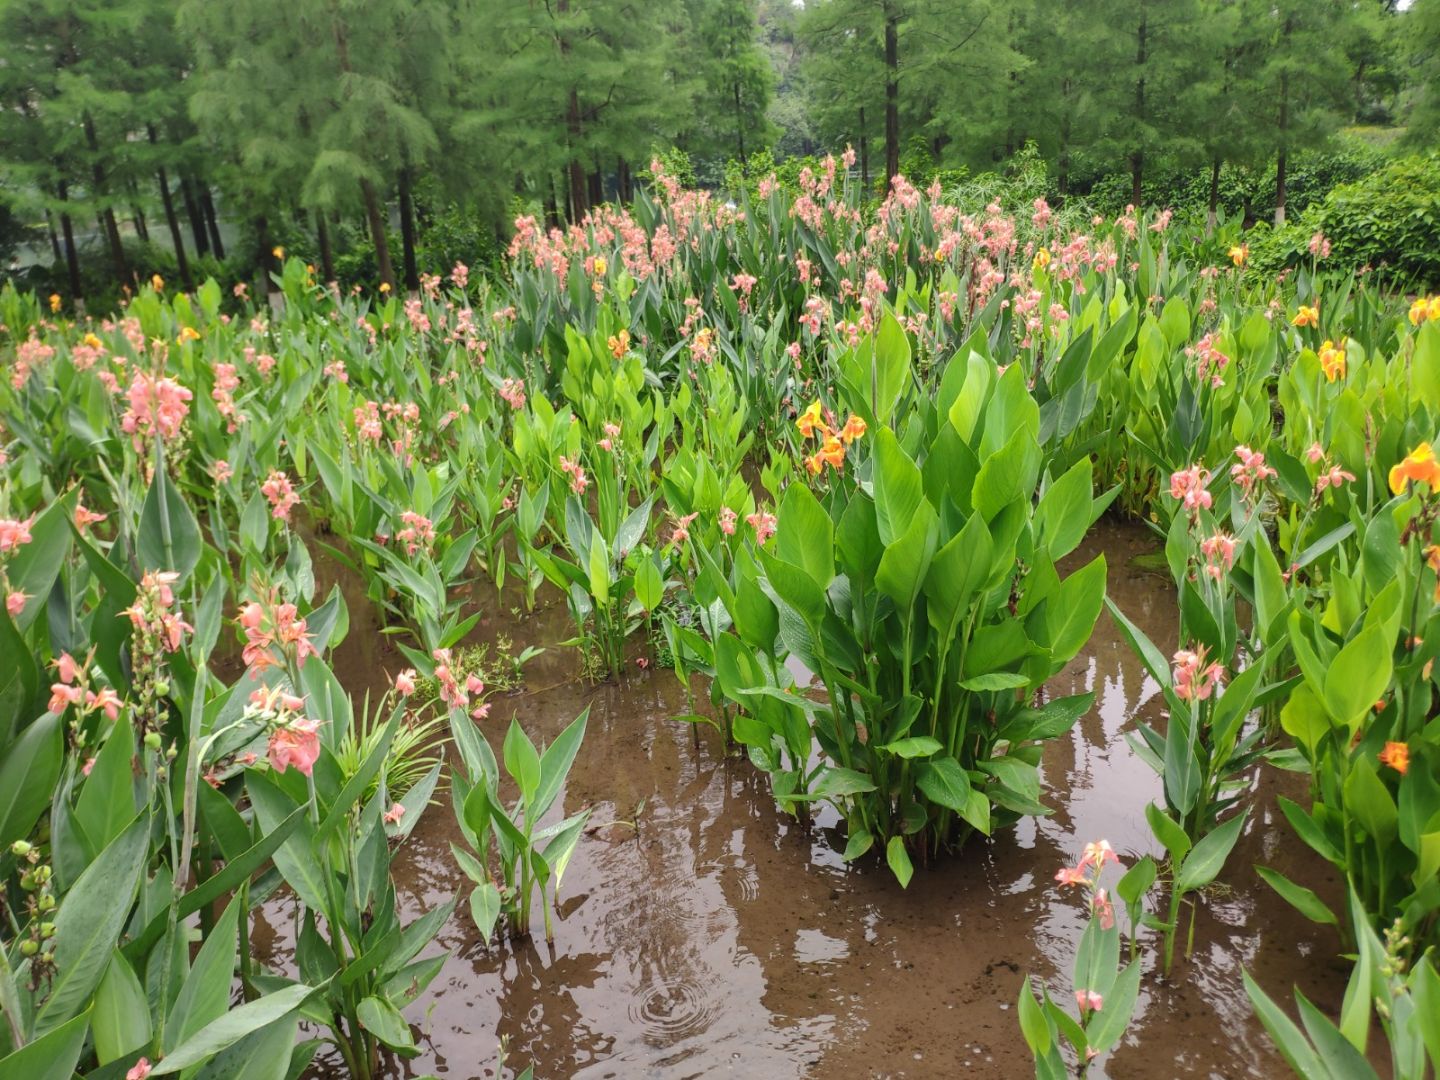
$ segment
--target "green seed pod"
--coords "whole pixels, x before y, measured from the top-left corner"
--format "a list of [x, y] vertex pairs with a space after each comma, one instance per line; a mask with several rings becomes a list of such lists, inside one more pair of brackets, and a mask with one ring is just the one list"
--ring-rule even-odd
[[153, 732], [147, 732], [144, 738], [144, 743], [147, 748], [153, 751], [160, 751], [162, 744], [160, 733], [151, 731]]
[[26, 939], [20, 943], [20, 951], [23, 956], [28, 957], [33, 957], [39, 952], [39, 943], [32, 939]]
[[157, 680], [154, 685], [154, 689], [157, 695], [161, 697], [167, 696], [170, 692], [171, 687], [167, 680]]
[[54, 936], [55, 932], [55, 924], [52, 922], [46, 922], [41, 924], [40, 929], [40, 934], [42, 939], [48, 939]]
[[23, 858], [29, 855], [33, 847], [26, 840], [17, 840], [11, 846], [11, 851], [13, 855]]

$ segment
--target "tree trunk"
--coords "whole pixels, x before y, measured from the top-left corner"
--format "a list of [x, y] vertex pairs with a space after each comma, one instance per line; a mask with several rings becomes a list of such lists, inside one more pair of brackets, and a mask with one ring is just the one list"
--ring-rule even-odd
[[[194, 287], [181, 231], [169, 186], [166, 171], [162, 165], [157, 170], [157, 179], [160, 189], [168, 229], [177, 260], [177, 267], [183, 288], [188, 292]], [[153, 125], [147, 125], [148, 138], [152, 146], [157, 145], [157, 135]]]
[[376, 254], [378, 270], [382, 282], [388, 284], [393, 290], [395, 281], [386, 234], [386, 225], [380, 201], [372, 183], [368, 178], [359, 180], [368, 223]]
[[738, 79], [733, 84], [733, 95], [736, 117], [738, 154], [743, 169], [749, 166], [745, 147], [744, 130], [744, 123], [740, 83]]
[[627, 204], [631, 202], [633, 197], [631, 175], [628, 162], [621, 156], [617, 161], [617, 183], [619, 199], [623, 203]]
[[859, 108], [859, 148], [860, 156], [862, 191], [868, 198], [870, 183], [870, 175], [868, 151], [868, 132], [866, 122], [865, 108], [862, 104]]
[[567, 110], [567, 129], [569, 134], [571, 158], [568, 167], [569, 182], [570, 216], [572, 223], [578, 223], [585, 213], [586, 208], [586, 174], [584, 165], [579, 155], [579, 143], [582, 132], [580, 109], [577, 89], [572, 88], [569, 95]]
[[322, 277], [322, 281], [327, 284], [335, 280], [334, 261], [329, 232], [324, 211], [315, 211], [316, 233], [320, 251]]
[[1276, 170], [1276, 202], [1274, 216], [1274, 223], [1277, 227], [1286, 224], [1286, 185], [1287, 163], [1287, 151], [1283, 144], [1277, 153]]
[[1207, 214], [1207, 235], [1213, 234], [1218, 221], [1219, 184], [1222, 164], [1219, 155], [1216, 155], [1212, 161]]
[[[83, 301], [84, 294], [75, 240], [72, 220], [68, 212], [63, 211], [59, 214], [64, 242], [65, 257], [72, 299], [78, 304]], [[68, 202], [68, 181], [60, 179], [57, 192], [59, 200], [63, 203]]]
[[409, 169], [405, 168], [400, 171], [399, 182], [399, 201], [402, 241], [402, 255], [405, 289], [411, 293], [418, 293], [420, 286], [416, 256], [416, 230]]
[[52, 248], [53, 263], [58, 265], [63, 260], [63, 255], [55, 225], [54, 216], [47, 207], [46, 214], [47, 229]]
[[898, 106], [898, 15], [887, 1], [885, 8], [885, 24], [884, 41], [886, 76], [885, 95], [886, 99], [885, 114], [886, 171], [887, 187], [899, 172], [900, 134]]
[[[1147, 22], [1145, 14], [1142, 9], [1141, 20], [1137, 29], [1137, 50], [1136, 63], [1138, 68], [1135, 87], [1135, 125], [1138, 138], [1143, 138], [1142, 131], [1145, 119], [1146, 108], [1144, 66], [1146, 62]], [[1131, 155], [1132, 193], [1132, 204], [1138, 208], [1142, 205], [1143, 193], [1143, 184], [1144, 152], [1143, 143], [1137, 143]]]
[[[118, 281], [124, 285], [130, 277], [118, 226], [113, 209], [106, 201], [100, 213], [101, 227], [109, 242], [112, 260]], [[92, 155], [92, 176], [96, 194], [103, 197], [108, 193], [104, 171], [100, 161], [98, 141], [92, 119], [87, 114], [82, 121], [88, 147]]]
[[197, 257], [204, 257], [210, 250], [203, 217], [194, 194], [194, 183], [192, 178], [182, 173], [180, 180], [180, 191], [195, 242]]
[[588, 202], [590, 206], [598, 206], [604, 202], [603, 178], [598, 168], [588, 175]]
[[144, 244], [150, 244], [150, 239], [146, 219], [138, 203], [137, 197], [132, 184], [132, 199], [131, 206], [132, 220], [138, 237]]
[[226, 254], [218, 226], [218, 219], [211, 190], [208, 184], [201, 184], [201, 203], [208, 231], [211, 246], [217, 258], [223, 260]]

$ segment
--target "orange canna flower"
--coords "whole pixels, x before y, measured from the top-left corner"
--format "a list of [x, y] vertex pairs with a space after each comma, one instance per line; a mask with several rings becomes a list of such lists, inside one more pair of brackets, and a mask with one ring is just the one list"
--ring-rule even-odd
[[1424, 552], [1426, 563], [1437, 575], [1437, 582], [1435, 590], [1435, 602], [1440, 604], [1440, 545], [1432, 544], [1426, 548]]
[[199, 340], [201, 336], [193, 327], [185, 326], [181, 330], [177, 340], [182, 343], [188, 341]]
[[804, 459], [807, 471], [812, 475], [817, 475], [822, 471], [823, 465], [821, 454], [819, 452]]
[[621, 329], [616, 335], [610, 336], [607, 340], [607, 345], [613, 357], [618, 360], [623, 359], [630, 349], [630, 335], [627, 329]]
[[54, 313], [58, 313], [62, 305], [62, 297], [57, 293], [51, 293], [48, 299], [50, 310]]
[[1389, 475], [1389, 485], [1393, 494], [1398, 495], [1403, 492], [1408, 481], [1427, 484], [1433, 492], [1440, 490], [1440, 462], [1436, 461], [1430, 442], [1422, 442], [1401, 462], [1391, 469]]
[[379, 286], [379, 292], [383, 294], [388, 294], [391, 290], [390, 283], [382, 281]]
[[855, 414], [850, 415], [840, 433], [840, 437], [846, 445], [864, 436], [867, 430], [866, 422]]
[[1326, 378], [1329, 383], [1346, 377], [1346, 343], [1343, 338], [1338, 344], [1329, 340], [1324, 341], [1319, 352], [1319, 359]]
[[845, 444], [834, 435], [826, 435], [822, 449], [817, 454], [824, 462], [837, 469], [843, 467], [845, 456]]
[[1230, 247], [1228, 254], [1235, 267], [1244, 267], [1248, 260], [1249, 252], [1248, 245], [1243, 244]]
[[1318, 326], [1319, 320], [1318, 304], [1313, 306], [1300, 305], [1292, 321], [1292, 325], [1299, 327], [1310, 326]]
[[283, 260], [285, 257], [285, 248], [282, 246], [275, 246], [272, 250], [273, 257], [278, 260]]
[[1388, 741], [1378, 755], [1379, 762], [1392, 768], [1399, 774], [1403, 775], [1407, 772], [1409, 764], [1409, 751], [1407, 743]]
[[158, 292], [164, 290], [164, 279], [157, 273], [152, 276], [151, 283], [154, 290]]
[[801, 434], [807, 438], [814, 436], [817, 431], [823, 436], [829, 434], [829, 428], [823, 421], [821, 404], [817, 399], [803, 412], [797, 420], [796, 425]]

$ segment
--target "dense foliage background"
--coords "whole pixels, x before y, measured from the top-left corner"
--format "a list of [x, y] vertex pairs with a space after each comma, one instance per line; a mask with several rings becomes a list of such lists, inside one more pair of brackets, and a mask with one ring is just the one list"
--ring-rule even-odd
[[[495, 265], [517, 211], [574, 223], [600, 201], [628, 199], [658, 151], [674, 176], [738, 194], [777, 167], [793, 179], [810, 155], [854, 147], [854, 175], [877, 194], [898, 171], [921, 185], [937, 180], [961, 201], [1036, 193], [1110, 214], [1130, 203], [1280, 227], [1306, 212], [1334, 235], [1340, 254], [1407, 279], [1438, 277], [1433, 169], [1423, 156], [1387, 163], [1435, 142], [1440, 59], [1440, 0], [1214, 0], [706, 0], [292, 0], [209, 4], [191, 0], [49, 0], [0, 6], [0, 256], [22, 283], [103, 306], [156, 271], [186, 286], [210, 274], [231, 286], [276, 268], [276, 248], [303, 254], [328, 281], [419, 286], [419, 273], [445, 271], [457, 260]], [[1257, 240], [1266, 265], [1283, 263], [1304, 227]]]

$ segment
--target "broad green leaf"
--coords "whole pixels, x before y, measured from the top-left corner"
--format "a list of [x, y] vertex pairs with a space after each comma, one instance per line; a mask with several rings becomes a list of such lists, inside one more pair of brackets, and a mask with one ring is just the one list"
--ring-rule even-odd
[[507, 771], [516, 782], [520, 790], [522, 798], [528, 807], [533, 805], [542, 780], [541, 759], [533, 744], [520, 726], [518, 719], [512, 719], [503, 744], [503, 760]]
[[55, 1028], [80, 1012], [86, 1006], [109, 965], [112, 952], [127, 921], [146, 862], [150, 824], [148, 814], [138, 815], [85, 869], [62, 900], [55, 918], [54, 957], [56, 972], [47, 998], [36, 1014], [35, 1029], [38, 1035]]
[[1372, 626], [1364, 630], [1344, 646], [1328, 667], [1324, 683], [1324, 697], [1326, 705], [1335, 720], [1353, 731], [1370, 711], [1389, 685], [1392, 671], [1393, 638], [1387, 641], [1381, 628]]
[[0, 1077], [17, 1080], [71, 1080], [84, 1047], [90, 1019], [89, 1013], [85, 1012], [43, 1034], [0, 1060]]
[[1257, 865], [1255, 869], [1257, 874], [1284, 899], [1313, 922], [1339, 926], [1338, 921], [1335, 915], [1313, 890], [1294, 883], [1278, 872], [1269, 868]]
[[205, 1027], [154, 1065], [151, 1075], [166, 1075], [178, 1072], [205, 1061], [252, 1033], [280, 1020], [302, 1006], [316, 990], [303, 984], [294, 984], [238, 1006]]
[[0, 835], [0, 850], [7, 850], [13, 842], [27, 837], [50, 804], [63, 764], [63, 740], [60, 716], [47, 712], [24, 729], [18, 738], [0, 754]]
[[881, 746], [877, 749], [898, 757], [908, 759], [928, 757], [940, 751], [942, 747], [939, 741], [929, 736], [909, 736]]
[[163, 1043], [168, 1050], [177, 1046], [227, 1011], [238, 952], [238, 929], [242, 898], [237, 895], [227, 906], [221, 917], [206, 936], [167, 1019]]
[[[213, 1057], [199, 1072], [197, 1080], [292, 1080], [297, 1048], [295, 1043], [300, 1021], [300, 1013], [295, 1012], [247, 1035]], [[301, 1063], [301, 1070], [309, 1058], [303, 1057]]]
[[562, 731], [540, 757], [540, 780], [532, 808], [532, 814], [537, 819], [547, 811], [560, 791], [583, 741], [588, 720], [589, 706]]
[[102, 1065], [123, 1057], [149, 1044], [153, 1033], [150, 1006], [144, 989], [122, 952], [115, 951], [97, 989], [90, 1017], [97, 1059]]
[[1207, 886], [1217, 877], [1236, 842], [1248, 816], [1248, 810], [1234, 816], [1200, 839], [1184, 860], [1176, 877], [1175, 888], [1183, 894]]
[[889, 428], [882, 428], [875, 433], [872, 457], [872, 480], [876, 510], [876, 522], [881, 543], [888, 549], [911, 528], [913, 518], [924, 499], [923, 482], [920, 470]]
[[834, 526], [828, 514], [804, 484], [792, 483], [786, 490], [780, 504], [777, 516], [776, 553], [780, 559], [805, 572], [813, 583], [823, 590], [834, 577]]
[[1243, 982], [1255, 1012], [1286, 1061], [1299, 1077], [1324, 1079], [1332, 1075], [1317, 1056], [1304, 1034], [1273, 1000], [1260, 988], [1247, 971], [1242, 969]]
[[895, 876], [903, 888], [907, 887], [913, 875], [913, 867], [902, 836], [892, 836], [887, 845], [886, 850], [887, 862]]
[[362, 1026], [389, 1047], [403, 1050], [412, 1048], [414, 1044], [409, 1025], [397, 1009], [386, 999], [374, 996], [363, 998], [357, 1007], [356, 1014]]
[[488, 942], [492, 935], [501, 909], [500, 895], [496, 886], [488, 881], [484, 881], [472, 890], [470, 898], [470, 910], [474, 921], [481, 934], [482, 940]]
[[143, 507], [136, 543], [139, 564], [144, 569], [176, 571], [180, 576], [178, 584], [183, 584], [200, 559], [203, 544], [198, 522], [183, 497], [163, 469], [157, 469]]

